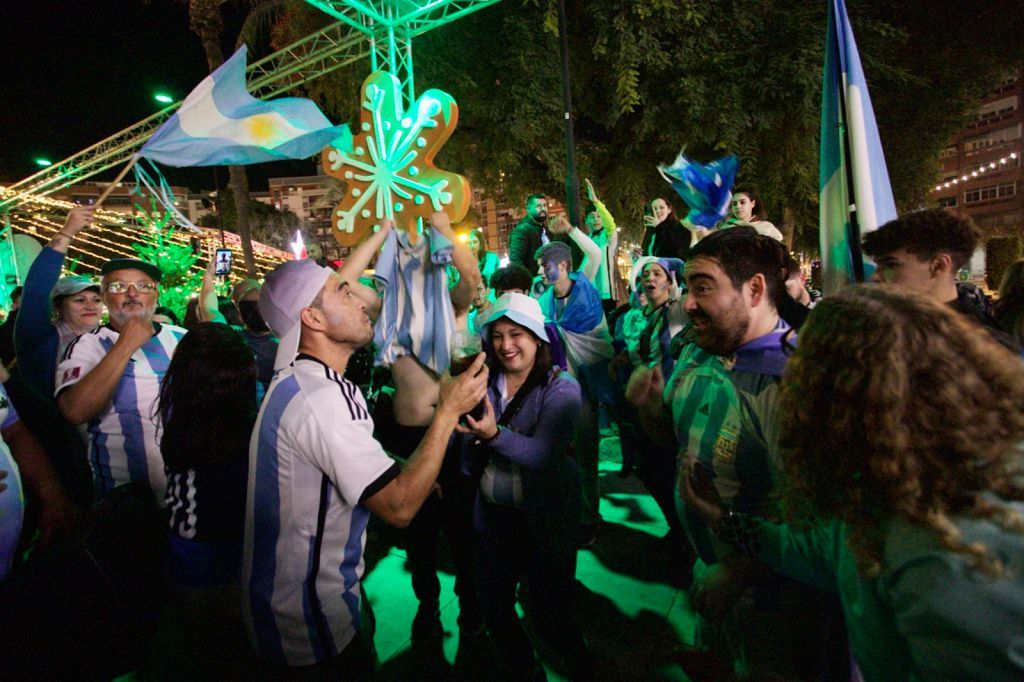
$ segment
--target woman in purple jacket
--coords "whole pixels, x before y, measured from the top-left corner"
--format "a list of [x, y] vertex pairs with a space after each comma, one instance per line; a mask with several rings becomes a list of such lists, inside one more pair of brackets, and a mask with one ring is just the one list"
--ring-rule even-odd
[[510, 670], [512, 679], [546, 679], [515, 610], [516, 588], [520, 578], [528, 578], [531, 616], [541, 636], [564, 659], [573, 679], [591, 678], [592, 668], [584, 639], [574, 617], [573, 600], [580, 505], [580, 479], [575, 463], [567, 454], [567, 427], [577, 419], [582, 404], [578, 382], [553, 366], [539, 302], [523, 294], [509, 293], [499, 298], [482, 334], [487, 341], [491, 381], [481, 420], [466, 416], [466, 469], [479, 480], [474, 515], [480, 606], [492, 640]]

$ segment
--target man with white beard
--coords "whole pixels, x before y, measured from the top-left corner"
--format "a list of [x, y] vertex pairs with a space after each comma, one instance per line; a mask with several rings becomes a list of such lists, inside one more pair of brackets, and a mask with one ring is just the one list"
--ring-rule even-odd
[[55, 396], [62, 415], [72, 424], [87, 424], [89, 439], [89, 456], [96, 496], [100, 497], [122, 484], [136, 482], [148, 487], [161, 507], [166, 489], [166, 477], [157, 437], [154, 404], [158, 396], [161, 382], [177, 344], [187, 331], [182, 328], [153, 322], [152, 317], [158, 302], [158, 286], [162, 272], [154, 265], [140, 260], [123, 258], [109, 261], [101, 268], [103, 301], [109, 311], [109, 323], [81, 336], [67, 348], [57, 367]]

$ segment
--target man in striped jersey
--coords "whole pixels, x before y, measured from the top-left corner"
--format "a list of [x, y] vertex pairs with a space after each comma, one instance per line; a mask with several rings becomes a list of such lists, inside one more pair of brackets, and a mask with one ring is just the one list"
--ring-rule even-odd
[[371, 511], [395, 526], [406, 526], [428, 496], [437, 477], [450, 436], [461, 414], [468, 412], [484, 396], [487, 374], [481, 353], [470, 370], [441, 384], [439, 404], [419, 446], [403, 467], [391, 459], [373, 437], [373, 423], [360, 390], [343, 376], [351, 354], [373, 338], [371, 316], [380, 305], [374, 293], [359, 283], [351, 258], [336, 274], [308, 259], [283, 263], [268, 276], [260, 295], [260, 312], [280, 340], [276, 364], [278, 371], [263, 403], [251, 441], [243, 573], [243, 614], [251, 639], [270, 677], [288, 677], [300, 674], [326, 679], [365, 679], [372, 676], [376, 660], [372, 637], [372, 618], [361, 590], [366, 525]]
[[57, 367], [55, 391], [58, 408], [71, 424], [88, 424], [90, 446], [89, 453], [96, 495], [102, 496], [121, 484], [136, 482], [149, 488], [161, 507], [166, 489], [166, 477], [158, 443], [154, 408], [161, 382], [173, 353], [185, 330], [176, 326], [153, 323], [152, 319], [158, 300], [159, 267], [140, 260], [123, 258], [109, 261], [101, 268], [103, 301], [109, 311], [109, 323], [81, 336], [67, 348]]
[[[693, 327], [682, 332], [683, 346], [667, 381], [658, 365], [635, 368], [626, 390], [626, 398], [638, 406], [645, 431], [653, 440], [677, 445], [681, 458], [676, 487], [689, 480], [707, 481], [731, 509], [770, 519], [777, 515], [772, 489], [779, 476], [779, 383], [788, 358], [787, 344], [797, 343], [790, 327], [779, 315], [776, 303], [783, 291], [786, 255], [779, 242], [744, 225], [710, 234], [692, 248], [683, 274], [688, 291], [684, 307]], [[682, 651], [679, 659], [689, 677], [700, 678], [719, 657], [731, 659], [740, 676], [810, 679], [835, 677], [815, 666], [844, 659], [828, 636], [832, 605], [823, 594], [773, 572], [722, 543], [693, 508], [680, 505], [681, 521], [698, 556], [690, 595], [698, 616], [695, 639], [700, 649]], [[797, 649], [786, 645], [795, 641], [806, 643]]]

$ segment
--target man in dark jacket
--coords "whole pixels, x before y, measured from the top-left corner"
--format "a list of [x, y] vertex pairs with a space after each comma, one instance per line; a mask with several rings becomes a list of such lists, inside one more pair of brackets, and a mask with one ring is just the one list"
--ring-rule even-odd
[[510, 237], [509, 256], [510, 262], [522, 267], [532, 274], [536, 274], [538, 269], [534, 255], [539, 248], [550, 241], [561, 241], [567, 243], [572, 251], [573, 262], [578, 263], [582, 262], [583, 254], [579, 247], [563, 234], [553, 235], [547, 231], [548, 205], [545, 196], [541, 194], [531, 194], [527, 200], [526, 206], [527, 214], [515, 227]]

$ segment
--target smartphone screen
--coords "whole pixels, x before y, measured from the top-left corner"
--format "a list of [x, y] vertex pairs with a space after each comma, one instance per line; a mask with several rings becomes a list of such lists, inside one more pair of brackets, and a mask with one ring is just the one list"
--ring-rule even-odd
[[219, 276], [224, 276], [229, 275], [231, 271], [232, 251], [229, 249], [217, 249], [215, 256], [215, 274]]

